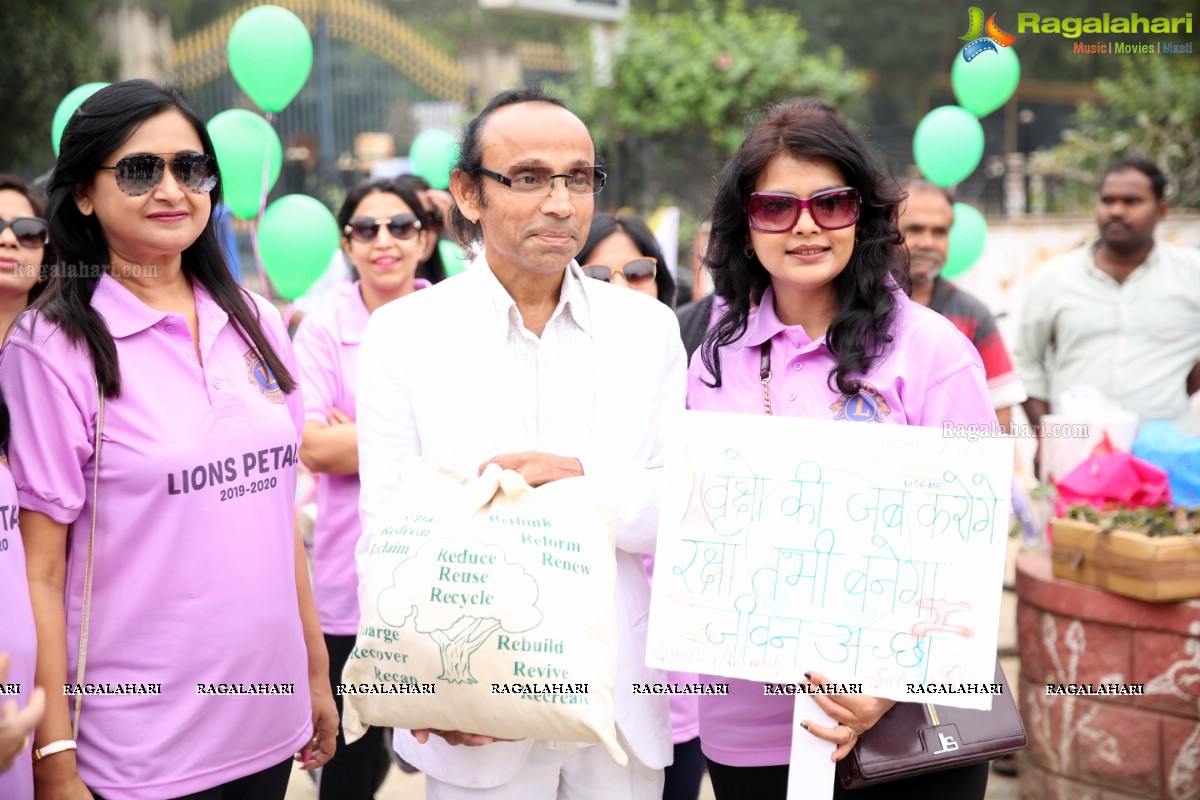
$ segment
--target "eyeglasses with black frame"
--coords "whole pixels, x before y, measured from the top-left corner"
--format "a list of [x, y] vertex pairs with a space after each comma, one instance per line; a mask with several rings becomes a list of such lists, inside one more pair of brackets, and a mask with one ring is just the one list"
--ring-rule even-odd
[[858, 221], [860, 213], [860, 197], [857, 189], [850, 187], [840, 187], [815, 193], [807, 200], [790, 195], [770, 193], [752, 193], [746, 205], [747, 221], [752, 230], [768, 234], [787, 233], [794, 229], [800, 218], [804, 209], [808, 209], [815, 224], [823, 230], [838, 230], [851, 226]]
[[358, 242], [366, 244], [373, 242], [378, 236], [381, 227], [386, 226], [391, 237], [397, 240], [406, 240], [414, 238], [422, 226], [420, 222], [414, 215], [403, 213], [387, 218], [377, 219], [365, 216], [352, 218], [344, 228], [344, 233], [350, 238]]
[[480, 167], [475, 172], [491, 178], [508, 188], [510, 192], [521, 195], [549, 195], [554, 191], [556, 179], [562, 179], [562, 184], [570, 194], [577, 196], [588, 196], [598, 194], [604, 187], [607, 176], [605, 171], [598, 166], [581, 166], [571, 168], [568, 173], [556, 174], [549, 167], [535, 166], [520, 166], [512, 168], [511, 174], [507, 175]]

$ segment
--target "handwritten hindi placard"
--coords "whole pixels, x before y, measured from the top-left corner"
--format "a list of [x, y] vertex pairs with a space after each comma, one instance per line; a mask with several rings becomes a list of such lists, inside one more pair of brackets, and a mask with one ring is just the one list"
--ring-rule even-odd
[[817, 670], [839, 683], [861, 683], [863, 693], [898, 700], [917, 700], [967, 708], [991, 708], [987, 691], [914, 695], [912, 686], [983, 687], [993, 682], [1009, 509], [1013, 444], [1009, 438], [957, 438], [942, 429], [691, 411], [681, 414], [669, 439], [646, 660], [651, 666], [768, 682], [802, 683], [804, 671]]

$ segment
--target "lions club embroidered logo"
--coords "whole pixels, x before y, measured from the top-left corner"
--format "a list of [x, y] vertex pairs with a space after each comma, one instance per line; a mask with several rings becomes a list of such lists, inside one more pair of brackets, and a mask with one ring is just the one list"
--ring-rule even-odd
[[248, 369], [248, 379], [250, 383], [255, 385], [267, 400], [275, 404], [284, 404], [284, 396], [275, 378], [257, 350], [252, 348], [244, 354], [244, 359]]
[[866, 382], [860, 382], [859, 392], [852, 396], [842, 395], [829, 407], [834, 413], [834, 419], [864, 422], [882, 422], [883, 418], [890, 414], [890, 408], [885, 400], [872, 385]]

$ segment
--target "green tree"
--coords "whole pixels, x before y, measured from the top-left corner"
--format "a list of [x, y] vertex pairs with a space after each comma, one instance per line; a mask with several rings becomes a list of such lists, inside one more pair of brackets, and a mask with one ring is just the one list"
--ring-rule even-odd
[[[871, 78], [870, 99], [874, 122], [915, 125], [930, 107], [954, 101], [946, 81], [955, 56], [964, 43], [958, 37], [967, 31], [967, 8], [973, 4], [996, 16], [997, 25], [1018, 37], [1014, 47], [1021, 61], [1023, 82], [1089, 84], [1098, 78], [1117, 75], [1121, 58], [1085, 56], [1073, 53], [1072, 40], [1057, 34], [1019, 33], [1018, 14], [1031, 12], [1063, 18], [1097, 16], [1102, 12], [1125, 16], [1135, 11], [1143, 17], [1181, 17], [1195, 8], [1195, 0], [1139, 0], [1123, 4], [1098, 4], [1093, 0], [1056, 0], [1052, 3], [1032, 3], [1027, 0], [970, 0], [890, 0], [886, 2], [849, 3], [844, 0], [744, 0], [750, 10], [767, 7], [802, 12], [811, 41], [833, 42], [845, 50], [847, 65], [868, 71]], [[630, 0], [634, 8], [687, 12], [695, 0]], [[1123, 42], [1150, 42], [1164, 38], [1156, 33], [1120, 36]], [[1102, 40], [1105, 36], [1083, 36], [1082, 41]]]
[[841, 50], [833, 46], [822, 53], [804, 52], [807, 35], [796, 14], [763, 7], [748, 14], [740, 0], [731, 0], [721, 11], [709, 0], [698, 0], [693, 9], [679, 12], [632, 12], [620, 27], [608, 70], [597, 67], [594, 52], [580, 68], [572, 87], [572, 106], [590, 126], [600, 150], [607, 154], [615, 172], [616, 201], [647, 209], [666, 197], [693, 212], [703, 212], [708, 206], [713, 176], [741, 142], [752, 113], [771, 103], [798, 96], [817, 96], [841, 107], [852, 107], [866, 84], [862, 73], [846, 68]]
[[1189, 56], [1160, 55], [1124, 59], [1118, 77], [1098, 80], [1096, 85], [1104, 100], [1103, 108], [1082, 102], [1077, 108], [1074, 125], [1063, 133], [1062, 145], [1035, 153], [1032, 169], [1048, 176], [1060, 189], [1054, 193], [1054, 210], [1069, 211], [1092, 208], [1101, 175], [1112, 162], [1126, 156], [1143, 156], [1157, 163], [1169, 177], [1172, 206], [1200, 208], [1200, 62]]
[[0, 51], [0, 108], [5, 109], [4, 124], [0, 126], [0, 171], [17, 173], [30, 179], [53, 166], [54, 154], [50, 140], [52, 117], [63, 97], [78, 85], [110, 78], [113, 64], [101, 56], [95, 22], [95, 5], [87, 0], [39, 0], [35, 2], [0, 2], [0, 31], [4, 32], [4, 44]]

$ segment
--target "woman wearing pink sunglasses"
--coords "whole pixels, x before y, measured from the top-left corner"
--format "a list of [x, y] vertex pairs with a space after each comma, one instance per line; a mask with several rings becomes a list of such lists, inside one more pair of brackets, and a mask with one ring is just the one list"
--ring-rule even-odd
[[[901, 195], [861, 139], [832, 107], [818, 101], [798, 100], [774, 106], [750, 133], [722, 173], [714, 203], [707, 262], [725, 311], [708, 333], [689, 371], [687, 402], [689, 409], [830, 419], [859, 424], [894, 424], [939, 427], [946, 421], [996, 424], [983, 369], [974, 347], [946, 319], [908, 299], [906, 257], [896, 218]], [[787, 792], [794, 700], [786, 696], [764, 696], [762, 683], [720, 678], [731, 686], [728, 697], [701, 696], [700, 733], [717, 799], [783, 800]], [[857, 694], [813, 694], [815, 700], [836, 723], [829, 727], [807, 720], [805, 733], [835, 744], [834, 761], [846, 758], [857, 743], [894, 705], [893, 701]], [[834, 798], [938, 797], [977, 800], [986, 792], [987, 764], [948, 770], [853, 791], [836, 786]], [[813, 671], [804, 677], [823, 686], [825, 678]]]

